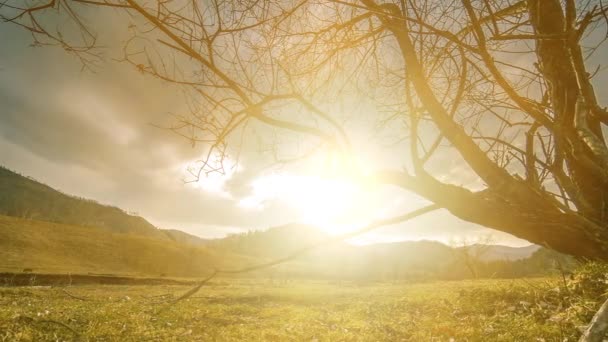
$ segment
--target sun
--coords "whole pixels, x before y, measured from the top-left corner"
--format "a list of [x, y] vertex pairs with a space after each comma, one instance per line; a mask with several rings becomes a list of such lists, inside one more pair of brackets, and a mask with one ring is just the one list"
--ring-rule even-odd
[[272, 174], [256, 179], [252, 184], [252, 195], [241, 200], [240, 204], [245, 207], [256, 207], [261, 209], [265, 201], [272, 200], [282, 201], [299, 213], [298, 221], [315, 226], [331, 234], [343, 233], [351, 221], [362, 212], [355, 210], [361, 207], [361, 203], [364, 198], [362, 186], [350, 180], [305, 175], [283, 174]]
[[325, 230], [332, 232], [345, 220], [357, 203], [361, 194], [361, 190], [359, 186], [353, 182], [341, 179], [331, 179], [316, 177], [301, 177], [292, 183], [293, 192], [288, 200], [293, 205], [301, 211], [302, 220], [306, 223], [321, 227]]
[[358, 177], [354, 177], [351, 170], [347, 172], [337, 172], [335, 168], [329, 173], [326, 168], [320, 173], [311, 172], [302, 174], [288, 173], [275, 173], [263, 176], [253, 181], [251, 195], [241, 200], [240, 205], [245, 207], [262, 209], [265, 202], [269, 200], [281, 201], [297, 211], [299, 215], [297, 221], [315, 226], [330, 234], [340, 234], [354, 229], [372, 218], [372, 213], [374, 206], [368, 193], [368, 186]]

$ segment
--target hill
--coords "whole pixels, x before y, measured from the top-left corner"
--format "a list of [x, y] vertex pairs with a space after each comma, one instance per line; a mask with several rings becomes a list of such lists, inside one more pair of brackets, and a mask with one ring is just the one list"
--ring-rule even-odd
[[[237, 268], [257, 264], [284, 257], [301, 248], [323, 241], [328, 236], [308, 226], [290, 225], [237, 235], [217, 240], [175, 240], [125, 233], [116, 233], [103, 229], [0, 216], [0, 270], [20, 271], [27, 268], [37, 272], [110, 274], [148, 276], [200, 277], [210, 273], [213, 268]], [[342, 280], [392, 280], [457, 279], [472, 277], [470, 266], [462, 262], [460, 251], [437, 242], [426, 241], [392, 243], [356, 246], [342, 242], [317, 248], [286, 263], [252, 274], [241, 275], [246, 277], [255, 276], [290, 278], [316, 278]], [[568, 265], [570, 259], [544, 249], [539, 249], [531, 257], [521, 260], [474, 260], [475, 276], [486, 277], [505, 277], [545, 275], [553, 269], [556, 258], [561, 258], [561, 264]], [[503, 252], [512, 247], [498, 246], [488, 246]]]
[[261, 258], [277, 258], [282, 257], [302, 247], [315, 244], [325, 240], [330, 237], [313, 226], [298, 224], [288, 224], [283, 226], [273, 227], [265, 230], [251, 231], [245, 233], [230, 235], [224, 238], [211, 240], [208, 241], [208, 246], [219, 250]]
[[530, 257], [542, 247], [537, 245], [533, 245], [521, 247], [514, 247], [499, 245], [475, 245], [471, 246], [476, 254], [477, 252], [479, 256], [483, 261], [513, 261], [526, 259]]
[[184, 232], [179, 230], [173, 229], [160, 229], [160, 233], [161, 232], [168, 238], [173, 241], [178, 243], [196, 246], [203, 246], [208, 245], [211, 240], [198, 237]]
[[111, 232], [93, 227], [86, 227], [0, 216], [0, 267], [6, 270], [19, 271], [27, 267], [35, 271], [66, 273], [86, 273], [142, 275], [191, 276], [201, 276], [209, 273], [213, 267], [228, 267], [245, 262], [237, 258], [201, 247], [197, 247], [167, 240], [133, 234]]
[[[435, 279], [458, 279], [474, 277], [513, 277], [547, 275], [556, 270], [556, 259], [564, 265], [570, 265], [574, 262], [570, 258], [534, 245], [523, 247], [513, 247], [498, 245], [475, 245], [465, 248], [454, 248], [435, 241], [402, 241], [404, 242], [386, 243], [357, 246], [342, 242], [316, 248], [297, 258], [274, 268], [268, 273], [278, 277], [306, 277], [342, 280], [412, 280]], [[284, 257], [301, 248], [315, 244], [330, 237], [313, 227], [295, 224], [277, 227], [266, 230], [233, 235], [223, 239], [209, 241], [208, 247], [221, 253], [240, 255], [260, 262]], [[463, 253], [471, 254], [463, 259]]]
[[[129, 214], [119, 208], [100, 204], [94, 201], [67, 195], [37, 181], [0, 167], [0, 261], [0, 268], [15, 270], [30, 268], [46, 272], [85, 272], [146, 275], [199, 276], [207, 273], [214, 267], [243, 267], [284, 257], [303, 247], [314, 245], [330, 237], [313, 226], [294, 224], [229, 236], [223, 239], [205, 240], [177, 230], [160, 230], [141, 217]], [[340, 242], [314, 249], [289, 262], [260, 273], [267, 275], [280, 274], [284, 276], [344, 279], [394, 279], [461, 278], [471, 276], [494, 276], [533, 275], [546, 273], [556, 255], [544, 252], [537, 246], [518, 248], [494, 245], [475, 245], [464, 248], [453, 248], [437, 242], [425, 241], [407, 241], [403, 242], [356, 246]], [[463, 252], [476, 256], [463, 258]]]
[[49, 186], [0, 166], [0, 215], [87, 227], [95, 227], [104, 229], [112, 233], [124, 233], [157, 238], [198, 245], [204, 243], [204, 240], [180, 231], [159, 229], [140, 216], [132, 215], [117, 207], [101, 204], [93, 200], [78, 197], [65, 194]]

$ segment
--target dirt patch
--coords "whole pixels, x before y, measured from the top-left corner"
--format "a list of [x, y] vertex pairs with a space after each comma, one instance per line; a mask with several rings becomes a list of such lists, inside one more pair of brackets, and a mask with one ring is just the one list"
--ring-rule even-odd
[[81, 274], [50, 274], [28, 273], [0, 273], [0, 286], [49, 286], [81, 285], [88, 284], [115, 285], [193, 285], [196, 281], [188, 281], [160, 278], [146, 278], [119, 276], [111, 275]]

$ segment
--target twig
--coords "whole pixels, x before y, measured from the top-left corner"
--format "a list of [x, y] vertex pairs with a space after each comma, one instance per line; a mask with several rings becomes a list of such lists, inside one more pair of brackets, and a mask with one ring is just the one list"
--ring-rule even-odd
[[71, 294], [71, 293], [64, 289], [61, 289], [62, 292], [68, 296], [74, 299], [82, 301], [91, 301], [95, 302], [112, 303], [116, 303], [121, 302], [124, 300], [119, 298], [120, 299], [112, 300], [108, 301], [91, 298], [82, 297]]
[[66, 324], [59, 321], [51, 320], [47, 320], [41, 320], [35, 321], [34, 319], [34, 323], [50, 323], [61, 326], [67, 329], [73, 333], [79, 340], [80, 338], [80, 333], [75, 330], [75, 329]]
[[81, 339], [81, 334], [73, 328], [70, 326], [62, 322], [54, 320], [48, 319], [41, 320], [37, 320], [31, 317], [22, 315], [18, 317], [18, 320], [33, 325], [38, 325], [42, 323], [48, 323], [58, 325], [68, 330], [75, 335], [77, 341]]
[[81, 301], [88, 301], [88, 299], [83, 297], [76, 296], [70, 293], [66, 290], [65, 289], [61, 289], [61, 291], [70, 297]]

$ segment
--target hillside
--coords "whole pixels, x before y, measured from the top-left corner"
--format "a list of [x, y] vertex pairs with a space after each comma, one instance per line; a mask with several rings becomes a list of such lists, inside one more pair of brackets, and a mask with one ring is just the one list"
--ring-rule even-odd
[[[148, 275], [199, 276], [207, 273], [214, 267], [243, 267], [284, 257], [304, 247], [314, 245], [330, 237], [313, 226], [293, 224], [211, 240], [202, 239], [180, 231], [158, 229], [141, 217], [128, 214], [124, 210], [85, 199], [67, 195], [37, 181], [0, 167], [0, 268], [16, 271], [29, 268], [44, 272], [101, 273]], [[542, 252], [537, 245], [520, 248], [494, 245], [477, 245], [466, 247], [471, 254], [476, 256], [474, 272], [463, 263], [463, 248], [453, 248], [437, 242], [426, 241], [402, 242], [356, 246], [341, 242], [314, 249], [293, 260], [260, 273], [294, 277], [303, 277], [343, 279], [393, 279], [462, 278], [474, 273], [484, 276], [534, 275], [546, 273], [556, 255]]]
[[95, 227], [104, 229], [114, 233], [125, 233], [170, 240], [179, 243], [197, 246], [205, 245], [209, 240], [205, 239], [174, 229], [159, 229], [140, 216], [132, 215], [117, 207], [101, 204], [93, 200], [78, 197], [65, 194], [49, 186], [0, 166], [0, 215], [87, 227]]
[[511, 261], [522, 260], [530, 257], [537, 251], [542, 247], [537, 245], [533, 245], [522, 247], [514, 247], [498, 245], [491, 245], [488, 249], [488, 246], [484, 245], [476, 245], [472, 247], [474, 253], [478, 253], [479, 257], [484, 261], [495, 261], [506, 260]]
[[4, 216], [0, 216], [0, 268], [5, 270], [20, 271], [25, 268], [30, 268], [37, 272], [80, 273], [98, 273], [163, 276], [201, 276], [209, 273], [212, 267], [226, 267], [243, 263], [243, 260], [200, 247], [196, 247], [160, 239], [130, 234], [109, 232], [98, 228], [77, 226], [16, 218]]
[[224, 238], [211, 240], [208, 241], [208, 246], [219, 250], [262, 258], [277, 258], [282, 257], [294, 251], [299, 248], [317, 243], [329, 238], [329, 236], [312, 226], [297, 224], [288, 224], [263, 230], [246, 232], [246, 233], [230, 235]]
[[0, 215], [10, 216], [80, 226], [102, 228], [114, 233], [126, 233], [152, 237], [162, 238], [166, 237], [166, 233], [158, 229], [142, 217], [131, 215], [119, 208], [98, 203], [92, 200], [71, 196], [63, 193], [37, 181], [4, 168], [0, 166]]
[[[314, 244], [326, 238], [325, 234], [306, 226], [292, 225], [232, 236], [222, 239], [197, 242], [188, 239], [181, 241], [124, 233], [114, 233], [103, 229], [62, 224], [4, 216], [0, 216], [0, 270], [18, 272], [29, 267], [36, 272], [73, 273], [96, 273], [124, 275], [197, 277], [209, 274], [213, 268], [235, 268], [248, 266], [287, 256], [300, 248]], [[257, 276], [287, 278], [317, 278], [341, 280], [395, 280], [460, 279], [472, 276], [460, 258], [457, 250], [437, 242], [419, 241], [357, 246], [341, 243], [320, 247], [288, 262], [263, 271], [242, 276]], [[543, 275], [555, 268], [553, 259], [560, 258], [562, 264], [567, 265], [570, 261], [562, 256], [541, 248], [527, 259], [515, 261], [510, 260], [478, 261], [475, 266], [480, 277], [502, 277]], [[512, 247], [490, 246], [487, 250], [510, 251]]]
[[208, 245], [211, 240], [198, 237], [184, 232], [179, 230], [173, 229], [159, 229], [164, 235], [166, 237], [173, 241], [178, 243], [196, 246], [203, 246]]
[[[274, 268], [268, 273], [280, 278], [299, 277], [326, 278], [340, 280], [413, 280], [436, 279], [457, 279], [468, 278], [474, 275], [482, 277], [506, 277], [547, 275], [556, 270], [556, 259], [568, 268], [574, 262], [570, 258], [537, 246], [513, 247], [498, 245], [480, 245], [470, 246], [471, 259], [468, 266], [463, 260], [464, 249], [450, 247], [441, 243], [432, 241], [402, 241], [404, 242], [386, 243], [357, 246], [342, 242], [316, 248], [297, 258]], [[221, 253], [241, 255], [260, 262], [284, 257], [303, 247], [313, 245], [329, 237], [324, 233], [306, 225], [286, 225], [262, 231], [250, 232], [210, 241], [207, 246]], [[473, 274], [471, 267], [475, 269]]]

